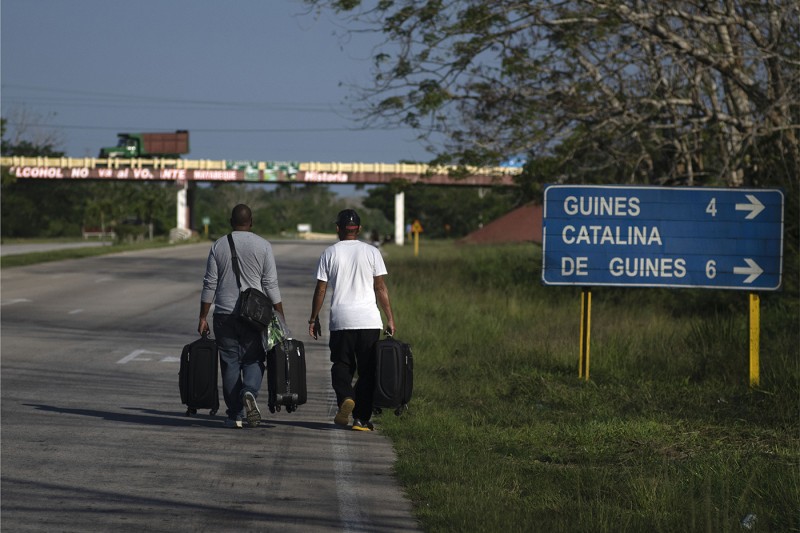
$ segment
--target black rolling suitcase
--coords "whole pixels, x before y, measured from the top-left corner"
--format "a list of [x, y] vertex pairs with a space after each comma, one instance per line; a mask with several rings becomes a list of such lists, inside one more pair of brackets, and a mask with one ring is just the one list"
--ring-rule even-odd
[[283, 406], [290, 413], [307, 401], [306, 366], [304, 346], [303, 342], [295, 339], [285, 339], [274, 346], [267, 354], [268, 388], [268, 405], [270, 412], [280, 411]]
[[210, 409], [210, 414], [215, 415], [219, 408], [218, 378], [219, 369], [218, 349], [215, 340], [206, 335], [183, 347], [180, 360], [179, 381], [179, 388], [182, 403], [187, 406], [186, 415], [190, 416], [196, 413], [198, 409]]
[[375, 388], [373, 400], [373, 408], [377, 410], [384, 408], [390, 408], [395, 410], [395, 414], [399, 415], [406, 410], [411, 399], [413, 388], [413, 358], [410, 345], [388, 336], [376, 342], [376, 365]]

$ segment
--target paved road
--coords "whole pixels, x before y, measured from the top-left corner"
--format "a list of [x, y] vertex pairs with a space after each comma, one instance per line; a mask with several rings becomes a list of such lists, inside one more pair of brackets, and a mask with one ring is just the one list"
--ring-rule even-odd
[[390, 442], [378, 432], [364, 433], [339, 429], [331, 423], [336, 404], [329, 383], [326, 337], [314, 342], [304, 333], [313, 289], [313, 266], [326, 243], [275, 243], [280, 280], [289, 325], [307, 345], [309, 402], [293, 413], [267, 414], [260, 428], [239, 430], [223, 429], [221, 417], [203, 413], [186, 418], [177, 389], [178, 359], [182, 346], [196, 337], [199, 292], [208, 244], [127, 253], [3, 270], [1, 312], [2, 460], [0, 510], [2, 531], [136, 532], [253, 531], [307, 532], [348, 531], [390, 532], [419, 531], [408, 503], [391, 475], [394, 457]]

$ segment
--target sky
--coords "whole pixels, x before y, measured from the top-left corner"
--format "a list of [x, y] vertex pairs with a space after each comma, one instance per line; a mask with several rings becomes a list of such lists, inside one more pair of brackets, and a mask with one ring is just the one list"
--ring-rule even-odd
[[372, 48], [381, 38], [351, 31], [346, 22], [330, 13], [310, 15], [301, 0], [0, 0], [0, 101], [3, 118], [25, 115], [41, 129], [58, 135], [63, 142], [59, 147], [69, 157], [96, 157], [101, 147], [116, 145], [118, 132], [190, 130], [190, 152], [186, 158], [245, 161], [343, 162], [393, 163], [403, 160], [427, 161], [432, 159], [410, 129], [361, 129], [347, 100], [356, 97], [352, 85], [369, 85]]

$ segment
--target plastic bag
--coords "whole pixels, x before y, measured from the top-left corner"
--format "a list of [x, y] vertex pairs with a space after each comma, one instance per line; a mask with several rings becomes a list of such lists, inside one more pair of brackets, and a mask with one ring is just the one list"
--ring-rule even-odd
[[291, 333], [281, 313], [275, 312], [267, 328], [262, 333], [262, 342], [265, 352], [269, 352], [274, 346], [286, 339], [291, 338]]

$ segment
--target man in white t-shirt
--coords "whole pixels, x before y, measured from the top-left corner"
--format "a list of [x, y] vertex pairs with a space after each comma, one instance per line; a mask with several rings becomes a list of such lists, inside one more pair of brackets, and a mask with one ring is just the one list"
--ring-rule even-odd
[[[387, 271], [379, 249], [372, 245], [358, 240], [361, 225], [359, 216], [352, 208], [339, 212], [336, 221], [339, 242], [327, 248], [320, 257], [317, 270], [317, 282], [312, 302], [312, 310], [309, 322], [309, 334], [316, 340], [321, 334], [319, 315], [329, 286], [331, 290], [330, 324], [331, 377], [339, 408], [334, 420], [336, 424], [347, 426], [352, 413], [353, 419], [352, 430], [369, 431], [373, 429], [371, 422], [375, 367], [374, 345], [379, 339], [382, 327], [381, 309], [387, 320], [386, 332], [394, 335], [395, 325], [389, 295], [384, 280]], [[357, 371], [358, 379], [354, 387], [352, 381]]]

